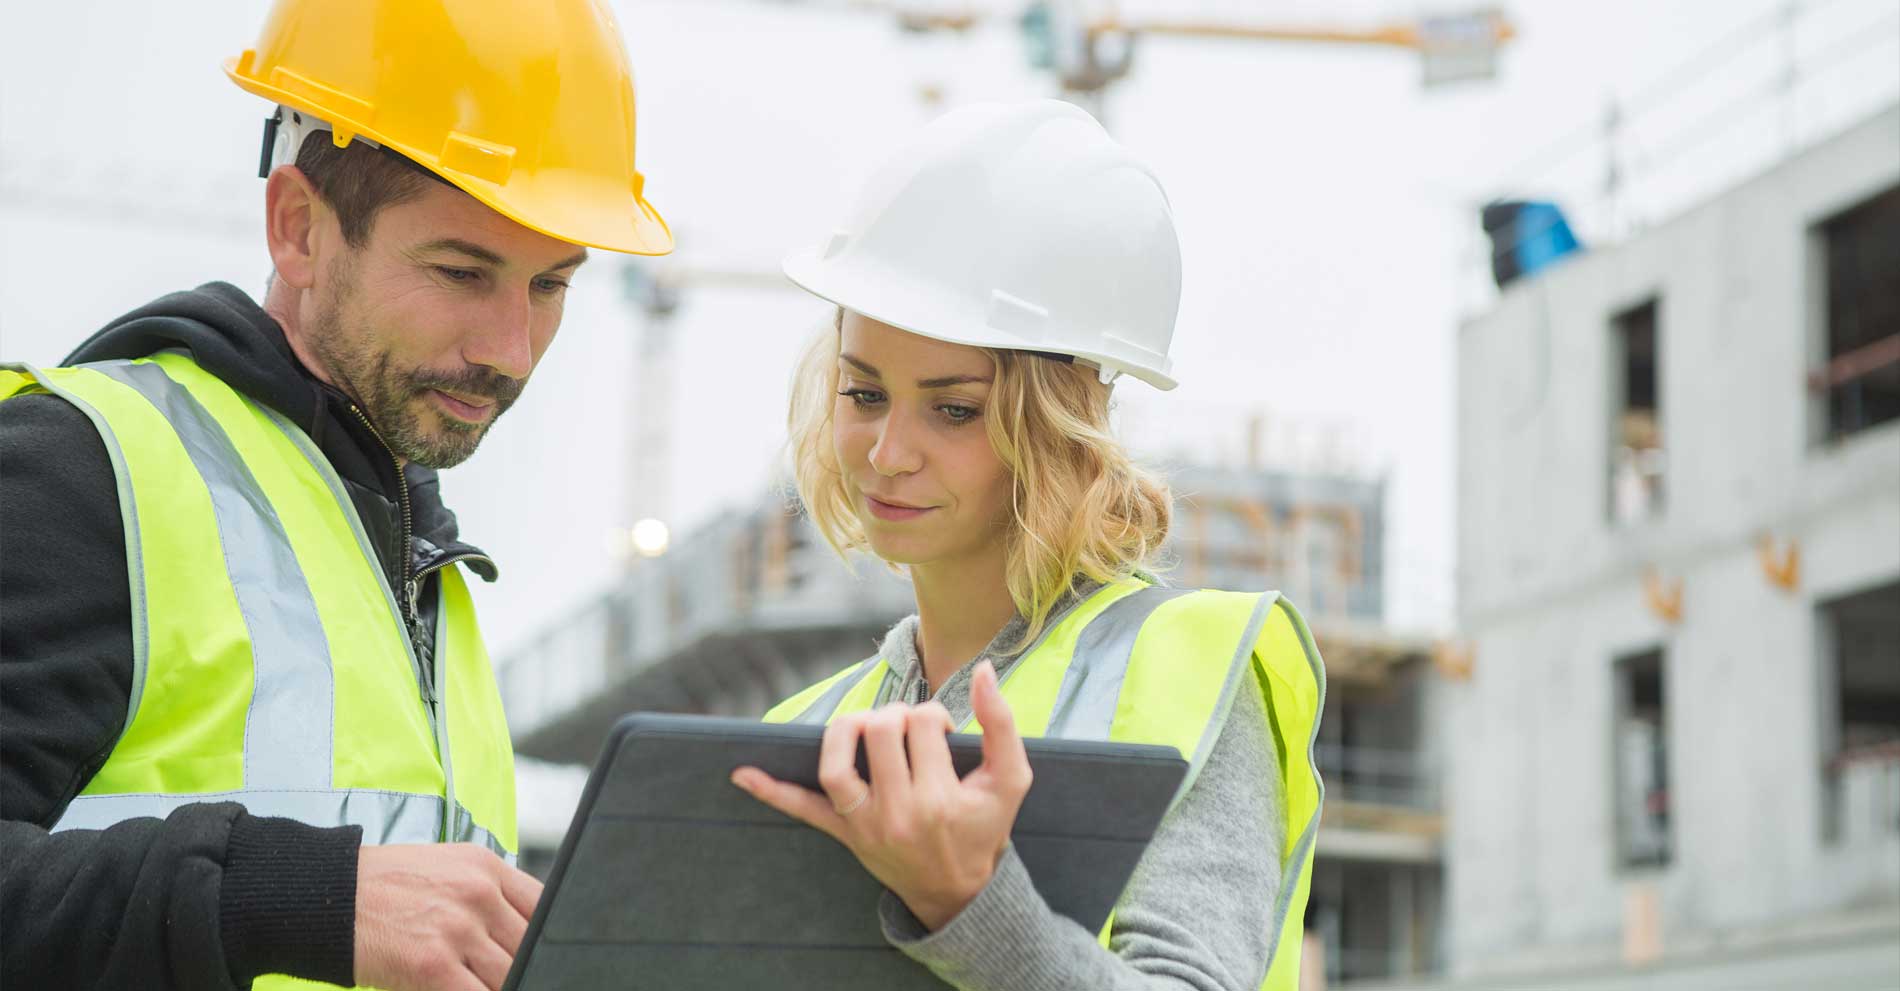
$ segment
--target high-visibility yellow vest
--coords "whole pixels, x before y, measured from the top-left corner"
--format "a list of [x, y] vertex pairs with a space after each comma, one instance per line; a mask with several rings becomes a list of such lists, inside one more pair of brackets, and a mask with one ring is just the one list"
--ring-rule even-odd
[[[1224, 723], [1236, 691], [1261, 692], [1279, 753], [1286, 809], [1283, 879], [1273, 908], [1278, 937], [1262, 986], [1267, 991], [1297, 991], [1305, 909], [1323, 788], [1311, 753], [1325, 690], [1324, 670], [1310, 633], [1294, 608], [1278, 595], [1161, 588], [1130, 579], [1105, 586], [1059, 616], [998, 682], [1023, 735], [1159, 744], [1176, 748], [1191, 765], [1175, 801], [1192, 785]], [[784, 701], [766, 715], [766, 721], [825, 724], [838, 715], [870, 709], [894, 687], [898, 676], [881, 656], [858, 663]], [[1113, 916], [1099, 936], [1106, 947]], [[981, 731], [969, 720], [960, 731]]]
[[[21, 365], [0, 366], [0, 401], [21, 392], [51, 392], [79, 408], [98, 429], [115, 471], [130, 575], [134, 668], [128, 720], [109, 757], [53, 828], [101, 828], [135, 816], [164, 816], [186, 803], [235, 800], [257, 815], [290, 817], [316, 826], [360, 825], [366, 844], [476, 842], [512, 860], [517, 846], [512, 751], [498, 691], [464, 578], [452, 562], [439, 569], [433, 676], [418, 662], [399, 609], [342, 482], [309, 437], [280, 414], [241, 395], [183, 353], [167, 352], [149, 358], [40, 370]], [[255, 982], [259, 991], [319, 985], [274, 975]]]

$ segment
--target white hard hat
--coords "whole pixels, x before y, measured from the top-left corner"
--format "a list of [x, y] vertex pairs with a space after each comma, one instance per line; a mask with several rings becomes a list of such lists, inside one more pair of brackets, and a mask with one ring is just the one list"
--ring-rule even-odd
[[974, 105], [948, 113], [920, 131], [870, 176], [843, 224], [827, 240], [787, 257], [785, 275], [816, 296], [905, 331], [952, 343], [1057, 354], [1098, 367], [1104, 383], [1125, 372], [1164, 390], [1175, 387], [1168, 352], [1180, 299], [1181, 255], [1167, 198], [1156, 176], [1079, 107], [1056, 100]]

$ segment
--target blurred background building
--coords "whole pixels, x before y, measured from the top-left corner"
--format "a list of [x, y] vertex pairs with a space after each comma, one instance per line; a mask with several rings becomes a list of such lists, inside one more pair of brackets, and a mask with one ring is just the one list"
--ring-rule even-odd
[[1657, 973], [1655, 987], [1889, 987], [1900, 981], [1900, 106], [1891, 106], [1728, 191], [1612, 248], [1555, 254], [1541, 271], [1509, 280], [1496, 306], [1463, 326], [1459, 344], [1460, 625], [1471, 659], [1442, 711], [1447, 741], [1449, 959], [1458, 975], [1510, 977], [1526, 986], [1596, 987], [1612, 973]]
[[[667, 260], [589, 262], [569, 297], [564, 331], [521, 402], [443, 487], [468, 536], [499, 560], [503, 581], [476, 589], [522, 758], [520, 801], [529, 867], [557, 845], [606, 726], [632, 708], [748, 715], [872, 649], [910, 602], [906, 585], [871, 561], [846, 569], [775, 488], [788, 366], [826, 308], [788, 289], [773, 259], [818, 232], [886, 138], [964, 100], [1060, 94], [1091, 109], [1165, 177], [1182, 232], [1186, 278], [1172, 394], [1118, 388], [1118, 423], [1138, 455], [1168, 468], [1178, 494], [1172, 582], [1287, 592], [1313, 621], [1330, 673], [1318, 754], [1328, 785], [1308, 927], [1317, 987], [1630, 990], [1900, 989], [1900, 230], [1900, 0], [1514, 0], [1505, 8], [1412, 9], [1386, 0], [944, 0], [613, 0], [638, 71], [642, 167], [682, 246]], [[216, 278], [262, 291], [261, 185], [253, 175], [260, 108], [216, 72], [263, 18], [263, 0], [79, 1], [9, 9], [0, 49], [0, 352], [49, 365], [107, 320], [163, 292]]]

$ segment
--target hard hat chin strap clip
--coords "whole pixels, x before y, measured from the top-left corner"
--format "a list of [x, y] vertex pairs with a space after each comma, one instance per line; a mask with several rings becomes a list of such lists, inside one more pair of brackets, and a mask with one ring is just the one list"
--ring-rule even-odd
[[1096, 369], [1101, 383], [1105, 385], [1112, 384], [1122, 373], [1117, 370], [1065, 353], [1025, 349], [1021, 349], [1021, 353], [1050, 360], [1071, 364], [1078, 364]]
[[279, 128], [282, 118], [281, 108], [265, 120], [258, 172], [260, 178], [268, 178], [273, 165], [275, 146]]
[[[260, 178], [268, 178], [271, 170], [281, 165], [294, 164], [305, 140], [313, 133], [331, 134], [332, 128], [329, 123], [302, 111], [280, 105], [272, 116], [266, 119], [260, 161]], [[349, 140], [381, 149], [381, 144], [358, 135], [352, 135]]]

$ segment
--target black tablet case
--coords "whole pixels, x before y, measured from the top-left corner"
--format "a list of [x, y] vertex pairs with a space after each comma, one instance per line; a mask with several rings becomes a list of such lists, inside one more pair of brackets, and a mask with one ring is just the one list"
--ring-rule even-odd
[[[821, 728], [690, 716], [638, 714], [622, 718], [607, 739], [509, 977], [504, 991], [661, 988], [678, 991], [772, 988], [788, 991], [938, 991], [946, 986], [883, 940], [876, 908], [882, 888], [842, 845], [762, 804], [729, 783], [730, 770], [749, 763], [777, 778], [815, 788]], [[1100, 742], [1027, 739], [1035, 779], [1012, 832], [1012, 842], [1047, 904], [1093, 932], [1102, 926], [1186, 772], [1186, 764], [1172, 748]], [[981, 763], [980, 736], [952, 736], [952, 759], [961, 775]]]

